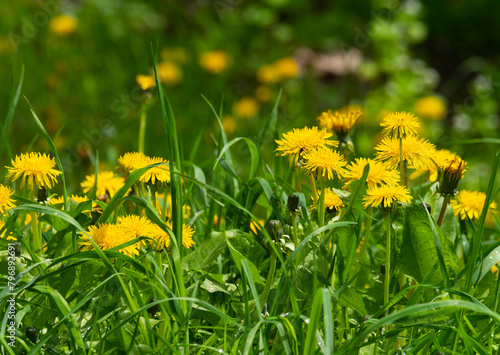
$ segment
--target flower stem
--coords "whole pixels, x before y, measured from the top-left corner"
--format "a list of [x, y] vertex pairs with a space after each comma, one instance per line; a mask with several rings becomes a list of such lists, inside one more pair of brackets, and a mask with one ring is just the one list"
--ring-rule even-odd
[[325, 223], [325, 180], [322, 178], [320, 181], [320, 185], [321, 191], [319, 199], [318, 207], [318, 211], [319, 227], [323, 227]]
[[[390, 228], [391, 226], [390, 215], [389, 213], [386, 217], [387, 228], [386, 251], [386, 266], [385, 270], [384, 293], [384, 305], [387, 305], [389, 300], [390, 272], [391, 274], [391, 237]], [[387, 316], [389, 313], [389, 309], [387, 309], [386, 312]]]
[[[34, 251], [37, 256], [42, 256], [43, 252], [42, 247], [42, 239], [41, 230], [38, 221], [37, 217], [37, 213], [33, 211], [30, 211], [31, 223], [32, 228], [33, 240]], [[31, 198], [35, 203], [37, 194], [36, 189], [33, 189], [32, 193], [31, 194]]]
[[270, 257], [270, 267], [266, 282], [264, 289], [262, 293], [259, 297], [260, 304], [263, 305], [267, 300], [272, 284], [273, 281], [276, 268], [276, 260], [277, 256], [273, 251]]
[[372, 206], [369, 206], [367, 210], [368, 217], [366, 222], [365, 231], [363, 238], [363, 245], [361, 246], [359, 254], [360, 254], [360, 261], [365, 261], [367, 257], [366, 256], [366, 250], [369, 243], [370, 236], [372, 224], [373, 208]]
[[143, 108], [141, 111], [140, 120], [139, 139], [139, 145], [138, 150], [140, 153], [144, 153], [145, 137], [146, 127], [146, 123], [147, 119], [146, 110]]
[[316, 185], [313, 175], [309, 175], [311, 188], [314, 201], [315, 204], [319, 203], [318, 202], [318, 197]]
[[443, 201], [439, 217], [437, 223], [440, 228], [443, 222], [447, 207], [450, 200], [450, 195], [445, 195]]
[[403, 139], [399, 138], [400, 158], [400, 185], [403, 186], [408, 187], [408, 183], [407, 168], [406, 162], [403, 156]]

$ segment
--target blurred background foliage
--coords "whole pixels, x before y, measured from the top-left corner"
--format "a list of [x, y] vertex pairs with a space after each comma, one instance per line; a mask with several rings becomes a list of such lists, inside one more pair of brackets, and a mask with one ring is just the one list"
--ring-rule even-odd
[[[363, 108], [365, 115], [352, 136], [357, 154], [369, 157], [380, 138], [379, 120], [387, 111], [412, 111], [424, 122], [421, 133], [439, 147], [453, 150], [469, 161], [470, 169], [461, 188], [482, 189], [490, 173], [490, 165], [499, 144], [463, 144], [468, 139], [498, 138], [500, 69], [498, 49], [500, 45], [500, 24], [496, 19], [500, 6], [498, 1], [364, 0], [347, 2], [284, 0], [178, 0], [174, 1], [66, 0], [19, 0], [0, 3], [0, 112], [7, 113], [9, 102], [24, 64], [25, 78], [22, 92], [30, 101], [55, 141], [67, 171], [79, 177], [91, 171], [93, 158], [98, 150], [101, 164], [112, 169], [121, 153], [138, 150], [138, 135], [141, 112], [147, 116], [146, 154], [166, 157], [163, 125], [154, 87], [143, 92], [136, 80], [137, 75], [146, 75], [140, 83], [145, 89], [152, 65], [151, 45], [160, 47], [159, 72], [176, 115], [185, 159], [189, 158], [198, 136], [201, 143], [193, 158], [200, 166], [215, 150], [218, 131], [215, 117], [202, 95], [217, 108], [223, 104], [222, 122], [230, 139], [239, 136], [256, 138], [268, 118], [281, 90], [278, 113], [281, 133], [299, 127], [316, 125], [316, 119], [322, 111], [355, 104]], [[25, 101], [21, 98], [8, 137], [15, 155], [30, 149], [46, 150], [43, 137], [36, 137], [37, 130]], [[268, 141], [263, 153], [272, 156], [275, 143]], [[4, 165], [8, 165], [8, 154], [2, 145], [1, 155]], [[245, 162], [245, 152], [240, 150], [241, 162]], [[80, 177], [69, 187], [79, 184]]]

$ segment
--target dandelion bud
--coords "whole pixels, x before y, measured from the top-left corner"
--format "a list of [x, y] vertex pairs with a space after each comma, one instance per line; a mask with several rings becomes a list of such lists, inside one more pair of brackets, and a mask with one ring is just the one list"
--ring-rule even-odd
[[300, 201], [300, 199], [298, 195], [294, 194], [290, 194], [288, 197], [287, 205], [288, 209], [290, 212], [294, 212], [298, 209]]
[[426, 209], [429, 213], [430, 214], [432, 213], [432, 209], [430, 205], [426, 203], [421, 203], [420, 205]]
[[283, 229], [279, 220], [270, 220], [266, 227], [266, 230], [269, 234], [275, 241], [279, 241], [283, 235]]
[[[147, 309], [147, 311], [150, 317], [151, 317], [155, 316], [159, 309], [159, 305], [157, 304], [153, 306], [152, 306]], [[153, 297], [150, 302], [151, 303], [158, 301]]]
[[39, 333], [36, 327], [31, 326], [27, 328], [25, 332], [26, 337], [33, 343], [35, 344], [38, 342], [39, 338]]
[[46, 202], [48, 195], [47, 190], [44, 188], [39, 188], [37, 195], [37, 201], [38, 203], [42, 203]]
[[457, 191], [457, 187], [460, 180], [463, 176], [467, 168], [467, 163], [458, 157], [457, 157], [449, 163], [443, 170], [443, 175], [439, 189], [440, 193], [443, 195], [455, 195]]

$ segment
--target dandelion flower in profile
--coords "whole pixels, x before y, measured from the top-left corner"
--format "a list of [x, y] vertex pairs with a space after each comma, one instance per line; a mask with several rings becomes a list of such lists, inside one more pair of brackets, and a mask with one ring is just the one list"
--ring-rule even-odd
[[[345, 206], [341, 198], [331, 189], [325, 189], [325, 195], [324, 202], [325, 210], [330, 213], [339, 212], [341, 208], [345, 207]], [[310, 211], [317, 209], [317, 201], [316, 203], [312, 202], [314, 203], [310, 206]], [[318, 197], [321, 193], [321, 191], [317, 191]], [[314, 201], [314, 198], [312, 198], [313, 200]]]
[[436, 120], [441, 120], [446, 116], [447, 108], [446, 103], [438, 97], [432, 96], [427, 96], [418, 100], [415, 104], [415, 110], [418, 115]]
[[392, 185], [386, 185], [378, 186], [374, 188], [368, 190], [363, 203], [364, 207], [376, 207], [381, 206], [384, 208], [391, 208], [395, 202], [399, 201], [400, 202], [411, 203], [412, 198], [409, 192], [408, 188], [396, 184]]
[[118, 163], [122, 171], [127, 174], [134, 170], [142, 167], [147, 166], [147, 156], [140, 152], [128, 152], [118, 158]]
[[438, 178], [440, 170], [441, 171], [453, 160], [458, 156], [454, 153], [448, 150], [444, 149], [436, 150], [431, 154], [431, 158], [434, 163], [429, 166], [425, 169], [417, 170], [410, 175], [410, 179], [414, 179], [420, 176], [425, 173], [429, 173], [429, 182], [435, 182]]
[[16, 157], [11, 161], [12, 167], [6, 167], [8, 171], [6, 178], [10, 181], [14, 181], [22, 176], [21, 186], [19, 187], [23, 188], [27, 182], [27, 186], [29, 190], [33, 190], [36, 188], [42, 188], [51, 189], [53, 184], [57, 183], [57, 176], [63, 173], [60, 171], [53, 169], [56, 164], [55, 160], [46, 154], [34, 153], [26, 153]]
[[442, 168], [443, 174], [439, 188], [439, 190], [442, 195], [455, 195], [457, 191], [457, 187], [459, 182], [462, 178], [464, 174], [467, 169], [467, 162], [463, 161], [460, 157], [456, 156], [452, 161], [448, 162], [448, 164]]
[[331, 180], [335, 179], [335, 174], [339, 178], [343, 177], [346, 174], [344, 168], [346, 164], [345, 157], [336, 151], [330, 150], [332, 149], [321, 147], [323, 148], [317, 148], [310, 150], [303, 154], [304, 161], [303, 170], [308, 174], [315, 176], [317, 178], [321, 178]]
[[8, 210], [15, 207], [15, 206], [11, 197], [13, 194], [13, 192], [11, 188], [7, 186], [0, 184], [0, 214], [4, 213]]
[[[152, 234], [152, 238], [156, 241], [157, 245], [157, 249], [165, 248], [168, 249], [170, 248], [171, 242], [169, 234], [157, 225], [154, 225], [155, 232]], [[192, 238], [195, 232], [189, 225], [183, 223], [182, 232], [182, 244], [184, 248], [191, 248], [195, 243]], [[166, 222], [167, 227], [172, 230], [172, 222]]]
[[[434, 165], [432, 158], [435, 151], [435, 146], [424, 139], [420, 139], [415, 136], [408, 136], [402, 139], [403, 157], [411, 168], [418, 170], [425, 170]], [[375, 159], [387, 161], [387, 165], [389, 169], [396, 168], [400, 163], [400, 146], [399, 139], [394, 137], [385, 137], [380, 144], [375, 147], [375, 150], [378, 151]]]
[[225, 70], [229, 65], [231, 61], [229, 54], [223, 51], [209, 51], [211, 52], [206, 52], [201, 55], [200, 60], [200, 64], [202, 68], [211, 73], [215, 74], [219, 74]]
[[346, 137], [352, 129], [357, 121], [363, 114], [361, 110], [354, 108], [349, 107], [333, 112], [330, 110], [323, 112], [321, 116], [316, 119], [319, 123], [320, 127], [325, 128], [336, 133], [339, 140], [344, 141]]
[[148, 90], [148, 89], [156, 86], [156, 81], [154, 76], [150, 75], [137, 75], [136, 77], [136, 81], [139, 86], [140, 86], [143, 91]]
[[293, 130], [283, 134], [283, 139], [279, 140], [275, 140], [279, 147], [276, 150], [276, 156], [289, 156], [290, 165], [295, 165], [302, 155], [312, 149], [321, 147], [330, 146], [337, 147], [339, 143], [338, 141], [332, 141], [327, 139], [333, 135], [327, 132], [326, 129], [319, 130], [318, 127], [314, 127], [310, 128], [306, 127], [302, 129], [293, 129]]
[[[97, 189], [96, 194], [97, 196], [104, 195], [113, 196], [125, 183], [125, 178], [115, 175], [115, 173], [108, 171], [98, 172], [97, 179]], [[87, 175], [85, 181], [80, 184], [82, 188], [84, 193], [92, 192], [95, 188], [95, 174]]]
[[[134, 239], [130, 234], [125, 232], [119, 225], [105, 223], [98, 226], [90, 226], [88, 232], [90, 236], [99, 247], [103, 250], [107, 250], [126, 243]], [[131, 257], [139, 255], [140, 243], [135, 243], [118, 250], [120, 252]], [[82, 251], [92, 250], [93, 246], [87, 235], [83, 234], [81, 238], [84, 240], [78, 243], [82, 246]]]
[[412, 113], [400, 112], [393, 112], [384, 118], [380, 125], [384, 128], [382, 132], [390, 137], [403, 138], [417, 134], [417, 128], [421, 126], [416, 117], [414, 117]]
[[[150, 165], [161, 163], [168, 163], [168, 161], [162, 158], [147, 156], [139, 152], [130, 152], [125, 154], [118, 159], [118, 162], [122, 171], [127, 174]], [[159, 165], [151, 168], [141, 175], [139, 181], [155, 185], [156, 183], [165, 184], [170, 183], [170, 171], [168, 165]]]
[[[450, 201], [450, 205], [454, 211], [455, 215], [464, 221], [468, 217], [473, 220], [477, 220], [481, 215], [486, 198], [486, 194], [476, 191], [465, 190], [461, 190], [457, 196], [452, 200]], [[488, 213], [491, 218], [491, 213], [496, 211], [497, 206], [494, 201], [490, 203]]]
[[399, 173], [395, 170], [388, 168], [386, 163], [366, 158], [356, 158], [355, 161], [350, 163], [346, 168], [346, 185], [349, 185], [353, 181], [360, 180], [363, 174], [364, 167], [369, 163], [370, 167], [366, 181], [369, 189], [381, 185], [393, 185], [399, 183]]

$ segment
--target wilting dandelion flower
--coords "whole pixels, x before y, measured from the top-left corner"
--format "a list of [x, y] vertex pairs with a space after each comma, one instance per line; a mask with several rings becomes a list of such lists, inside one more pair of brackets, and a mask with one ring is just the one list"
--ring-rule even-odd
[[57, 176], [63, 173], [60, 171], [53, 169], [55, 167], [56, 163], [54, 159], [45, 154], [35, 153], [26, 153], [16, 157], [11, 161], [12, 167], [5, 167], [8, 169], [8, 173], [6, 177], [9, 181], [14, 181], [22, 176], [21, 187], [23, 189], [27, 180], [27, 186], [29, 190], [33, 190], [37, 187], [51, 189], [53, 184], [57, 183]]
[[394, 112], [385, 117], [380, 125], [384, 128], [382, 132], [390, 136], [390, 137], [403, 138], [417, 134], [417, 128], [421, 126], [416, 117], [414, 117], [412, 113], [400, 112]]
[[388, 168], [386, 163], [366, 158], [356, 158], [355, 161], [346, 167], [346, 185], [349, 185], [353, 181], [361, 179], [364, 168], [368, 163], [370, 166], [369, 172], [366, 181], [369, 189], [381, 185], [393, 185], [398, 183], [399, 177], [398, 171]]
[[[325, 189], [324, 206], [326, 211], [330, 212], [331, 213], [340, 211], [341, 208], [345, 207], [345, 206], [341, 198], [331, 189]], [[310, 207], [310, 211], [316, 210], [318, 206], [318, 202], [314, 202], [314, 198], [311, 199], [313, 199], [313, 203]], [[318, 191], [318, 195], [322, 192]]]
[[444, 195], [453, 195], [456, 193], [458, 184], [467, 169], [467, 163], [460, 158], [461, 157], [456, 156], [455, 159], [451, 160], [448, 164], [443, 167], [443, 175], [439, 189], [440, 193]]
[[393, 185], [386, 185], [378, 186], [372, 189], [368, 189], [367, 194], [364, 198], [363, 206], [368, 207], [377, 207], [381, 205], [384, 208], [391, 208], [396, 201], [408, 203], [411, 202], [412, 198], [407, 188], [396, 184]]
[[306, 173], [314, 176], [317, 178], [326, 178], [329, 180], [333, 180], [336, 174], [339, 179], [346, 174], [344, 168], [346, 164], [345, 158], [339, 153], [328, 148], [321, 147], [323, 148], [318, 148], [312, 149], [303, 154], [303, 157], [305, 161], [303, 169]]
[[[486, 194], [476, 191], [465, 190], [461, 190], [457, 196], [450, 202], [450, 206], [453, 208], [455, 215], [464, 220], [468, 217], [473, 220], [477, 220], [481, 215], [486, 198]], [[490, 203], [488, 212], [491, 218], [491, 212], [495, 212], [497, 207], [496, 203], [494, 201]]]
[[[435, 151], [435, 146], [424, 139], [420, 139], [415, 136], [408, 136], [402, 139], [402, 151], [403, 159], [406, 160], [409, 166], [414, 169], [421, 170], [429, 169], [434, 164], [432, 160], [432, 156]], [[374, 149], [378, 151], [375, 160], [386, 160], [388, 168], [392, 169], [396, 167], [400, 164], [400, 146], [399, 139], [397, 138], [386, 137]]]
[[202, 54], [200, 58], [200, 64], [203, 69], [214, 74], [219, 74], [227, 68], [231, 62], [231, 58], [228, 53], [221, 51], [211, 51]]
[[13, 192], [11, 188], [7, 186], [0, 184], [0, 214], [4, 213], [8, 210], [15, 207], [15, 206], [11, 197], [13, 194]]
[[333, 135], [325, 130], [327, 129], [318, 130], [318, 127], [314, 127], [310, 128], [306, 127], [302, 129], [293, 129], [293, 130], [283, 134], [283, 139], [279, 140], [275, 140], [279, 147], [276, 150], [276, 156], [289, 156], [290, 164], [295, 165], [301, 156], [303, 154], [312, 149], [327, 146], [337, 147], [339, 143], [336, 141], [327, 140]]
[[[99, 172], [97, 176], [97, 189], [96, 194], [97, 196], [104, 195], [113, 196], [125, 183], [125, 178], [115, 175], [115, 173], [108, 171]], [[85, 194], [95, 189], [95, 174], [87, 175], [85, 181], [80, 184]]]
[[[98, 226], [89, 226], [88, 233], [101, 250], [107, 250], [126, 243], [134, 239], [130, 234], [125, 232], [119, 225], [105, 223]], [[120, 252], [131, 257], [139, 255], [140, 243], [135, 243], [118, 250]], [[82, 251], [92, 250], [93, 246], [87, 235], [84, 234], [80, 237], [84, 240], [78, 243], [82, 246]]]

